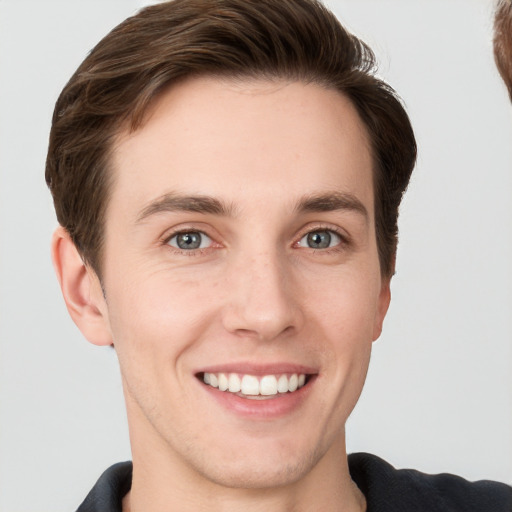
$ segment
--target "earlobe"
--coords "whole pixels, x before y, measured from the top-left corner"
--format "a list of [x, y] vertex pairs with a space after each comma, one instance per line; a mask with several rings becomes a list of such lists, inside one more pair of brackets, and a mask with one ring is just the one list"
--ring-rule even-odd
[[108, 311], [99, 280], [95, 272], [84, 263], [69, 235], [63, 227], [59, 226], [55, 231], [52, 238], [51, 247], [52, 260], [68, 311], [74, 322], [88, 341], [96, 345], [112, 345], [112, 338], [108, 318]]
[[382, 281], [380, 293], [378, 299], [377, 310], [375, 318], [374, 330], [373, 337], [373, 341], [375, 341], [380, 337], [382, 330], [384, 319], [387, 313], [390, 303], [391, 298], [390, 283], [390, 278], [383, 278]]

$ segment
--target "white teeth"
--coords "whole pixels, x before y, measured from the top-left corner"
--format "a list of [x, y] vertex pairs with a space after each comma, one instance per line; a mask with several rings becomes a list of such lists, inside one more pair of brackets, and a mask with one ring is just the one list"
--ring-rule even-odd
[[293, 392], [305, 385], [306, 379], [306, 374], [294, 374], [290, 375], [282, 374], [278, 376], [274, 375], [266, 375], [260, 378], [252, 375], [245, 375], [241, 376], [235, 373], [209, 373], [205, 372], [203, 375], [203, 382], [222, 391], [228, 391], [232, 393], [240, 393], [249, 396], [273, 396], [282, 393]]
[[229, 388], [228, 388], [230, 392], [236, 393], [241, 391], [241, 383], [240, 379], [237, 374], [233, 373], [229, 375]]
[[244, 375], [241, 382], [241, 390], [242, 394], [249, 395], [259, 395], [259, 382], [257, 377], [249, 375]]
[[289, 383], [289, 391], [292, 392], [296, 390], [298, 386], [298, 378], [297, 374], [293, 374], [290, 378]]
[[288, 392], [289, 388], [288, 387], [288, 379], [286, 375], [281, 375], [278, 380], [277, 387], [278, 392], [283, 393], [284, 393]]
[[260, 384], [260, 395], [277, 395], [277, 378], [273, 375], [267, 375], [262, 378]]
[[220, 373], [218, 377], [218, 382], [219, 390], [224, 391], [226, 391], [227, 390], [229, 385], [227, 376], [223, 373]]

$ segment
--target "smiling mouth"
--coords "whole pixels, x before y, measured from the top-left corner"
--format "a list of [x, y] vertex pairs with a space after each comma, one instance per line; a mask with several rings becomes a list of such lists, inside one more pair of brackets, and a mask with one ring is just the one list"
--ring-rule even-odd
[[197, 376], [206, 384], [224, 392], [231, 393], [244, 398], [260, 400], [265, 399], [274, 398], [295, 392], [307, 384], [310, 376], [306, 374], [281, 374], [277, 375], [271, 374], [259, 377], [247, 374], [227, 373], [211, 373], [205, 372]]

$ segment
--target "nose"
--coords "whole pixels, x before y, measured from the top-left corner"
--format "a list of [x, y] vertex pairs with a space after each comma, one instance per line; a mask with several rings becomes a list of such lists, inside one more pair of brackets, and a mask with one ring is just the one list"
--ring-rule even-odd
[[300, 330], [303, 323], [303, 312], [300, 306], [299, 294], [293, 275], [293, 270], [290, 262], [286, 261], [286, 257], [268, 251], [246, 258], [241, 258], [229, 274], [226, 283], [228, 299], [224, 310], [223, 319], [224, 328], [230, 332], [243, 337], [248, 337], [264, 341], [271, 341], [283, 336], [289, 335]]

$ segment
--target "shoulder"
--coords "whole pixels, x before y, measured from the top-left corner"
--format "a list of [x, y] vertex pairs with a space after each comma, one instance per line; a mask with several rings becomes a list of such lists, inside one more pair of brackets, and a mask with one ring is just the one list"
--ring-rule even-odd
[[100, 477], [94, 486], [76, 512], [122, 512], [122, 499], [131, 488], [132, 474], [132, 463], [128, 461], [115, 464], [107, 469]]
[[429, 512], [434, 510], [438, 512], [512, 512], [512, 487], [498, 482], [486, 481], [470, 482], [460, 477], [450, 474], [429, 475], [418, 471], [407, 469], [398, 470], [380, 458], [366, 453], [349, 454], [349, 467], [352, 478], [365, 495], [368, 506], [367, 512], [384, 512], [388, 511], [399, 512]]

